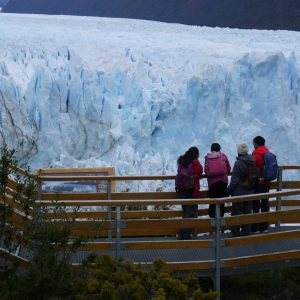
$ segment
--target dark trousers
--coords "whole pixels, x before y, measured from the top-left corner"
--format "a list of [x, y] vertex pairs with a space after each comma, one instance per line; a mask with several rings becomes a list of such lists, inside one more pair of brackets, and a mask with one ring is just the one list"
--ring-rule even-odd
[[[227, 191], [227, 183], [221, 182], [223, 181], [219, 181], [213, 184], [214, 185], [209, 186], [209, 190], [208, 193], [210, 198], [219, 198], [226, 197], [228, 196]], [[208, 213], [211, 218], [214, 218], [215, 216], [216, 205], [211, 204], [209, 207]], [[224, 204], [221, 204], [220, 207], [220, 214], [222, 218], [224, 215]]]
[[[198, 206], [197, 204], [195, 205], [182, 205], [183, 214], [183, 218], [197, 218], [198, 216]], [[179, 238], [182, 239], [189, 239], [194, 234], [196, 234], [195, 230], [194, 230], [191, 228], [183, 228], [179, 230]], [[178, 192], [181, 199], [188, 199], [192, 198], [193, 190], [193, 189], [189, 190], [182, 190]]]
[[[268, 198], [264, 198], [262, 199], [253, 201], [253, 213], [266, 212], [270, 211], [269, 200]], [[267, 222], [264, 222], [260, 223], [252, 224], [252, 232], [256, 232], [258, 231], [262, 232], [268, 229], [269, 225]], [[256, 190], [255, 189], [255, 194], [266, 193], [268, 193], [270, 189], [270, 184], [258, 184]]]
[[[232, 216], [245, 214], [250, 214], [252, 209], [252, 201], [246, 201], [242, 202], [232, 203], [232, 212], [231, 214]], [[233, 226], [231, 229], [232, 235], [235, 236], [241, 236], [250, 235], [251, 231], [251, 224], [243, 224], [245, 225], [237, 226]]]

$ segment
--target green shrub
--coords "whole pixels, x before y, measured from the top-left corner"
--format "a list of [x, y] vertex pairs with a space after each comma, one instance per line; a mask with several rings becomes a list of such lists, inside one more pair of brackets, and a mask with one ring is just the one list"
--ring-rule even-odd
[[116, 299], [121, 300], [130, 299], [135, 300], [146, 299], [159, 300], [168, 299], [177, 300], [215, 299], [217, 295], [213, 292], [205, 293], [201, 292], [199, 281], [195, 274], [191, 274], [181, 280], [176, 278], [167, 270], [166, 265], [161, 259], [154, 260], [152, 268], [146, 269], [140, 265], [124, 260], [116, 260], [108, 255], [90, 255], [82, 265], [82, 269], [78, 271], [78, 278], [75, 289], [75, 299], [84, 299], [84, 297], [94, 299]]

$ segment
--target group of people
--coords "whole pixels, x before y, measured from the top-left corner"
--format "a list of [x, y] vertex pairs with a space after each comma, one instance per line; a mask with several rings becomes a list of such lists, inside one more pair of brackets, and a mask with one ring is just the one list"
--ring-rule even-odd
[[[237, 146], [237, 157], [231, 173], [231, 166], [227, 156], [221, 152], [221, 147], [219, 143], [212, 143], [210, 152], [205, 157], [204, 169], [199, 160], [199, 151], [197, 147], [192, 147], [179, 157], [177, 162], [178, 168], [175, 185], [176, 191], [181, 199], [194, 198], [199, 198], [200, 182], [200, 178], [203, 172], [207, 175], [208, 187], [208, 194], [210, 198], [219, 198], [231, 196], [239, 196], [260, 193], [267, 193], [270, 189], [270, 177], [265, 175], [264, 171], [266, 158], [266, 153], [269, 153], [269, 149], [265, 145], [265, 139], [261, 136], [256, 136], [253, 140], [254, 151], [250, 155], [248, 143], [242, 143]], [[238, 202], [232, 202], [231, 216], [237, 215], [264, 212], [269, 211], [269, 198], [264, 198], [259, 200]], [[249, 224], [231, 227], [231, 232], [233, 236], [244, 236], [249, 235], [253, 232], [263, 232], [268, 230], [268, 222], [263, 223]], [[183, 218], [196, 218], [198, 215], [198, 205], [182, 205], [183, 213]], [[198, 234], [190, 228], [180, 229], [179, 236], [180, 239], [187, 239]], [[210, 205], [208, 213], [211, 218], [215, 218], [216, 205]], [[224, 204], [220, 204], [220, 216], [224, 217]], [[229, 184], [228, 176], [231, 174], [231, 180]]]

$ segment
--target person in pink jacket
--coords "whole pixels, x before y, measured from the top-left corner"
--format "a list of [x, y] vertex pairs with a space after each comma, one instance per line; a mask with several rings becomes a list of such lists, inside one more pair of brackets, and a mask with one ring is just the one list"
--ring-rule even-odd
[[[209, 190], [208, 193], [210, 198], [220, 198], [228, 196], [227, 192], [228, 178], [229, 173], [230, 175], [231, 167], [229, 161], [226, 155], [221, 152], [221, 146], [217, 143], [213, 143], [211, 146], [211, 152], [205, 156], [205, 166], [204, 170], [207, 176]], [[209, 205], [209, 216], [214, 219], [215, 216], [215, 205]], [[224, 214], [224, 203], [221, 206], [221, 218]]]

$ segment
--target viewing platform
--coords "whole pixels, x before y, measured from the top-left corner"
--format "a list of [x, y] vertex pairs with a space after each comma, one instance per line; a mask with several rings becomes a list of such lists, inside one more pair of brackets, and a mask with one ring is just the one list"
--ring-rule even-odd
[[[115, 187], [118, 181], [168, 180], [174, 182], [176, 176], [115, 176], [112, 169], [102, 170], [96, 169], [45, 169], [40, 171], [39, 189], [34, 206], [30, 208], [29, 214], [33, 221], [41, 207], [55, 207], [64, 206], [67, 210], [65, 214], [47, 212], [47, 219], [62, 222], [72, 219], [70, 242], [77, 237], [90, 237], [90, 241], [81, 245], [77, 252], [73, 255], [71, 263], [77, 265], [92, 252], [99, 254], [108, 253], [115, 257], [120, 257], [146, 266], [151, 264], [155, 258], [160, 257], [165, 260], [168, 268], [180, 276], [186, 272], [193, 271], [199, 275], [213, 278], [216, 290], [220, 292], [220, 276], [259, 270], [274, 270], [284, 267], [300, 265], [300, 181], [283, 181], [283, 173], [292, 170], [300, 170], [300, 166], [280, 166], [277, 180], [272, 182], [270, 193], [214, 199], [208, 198], [207, 191], [201, 191], [200, 199], [179, 199], [176, 192], [117, 192]], [[236, 216], [230, 216], [231, 203], [266, 198], [270, 198], [271, 212]], [[230, 228], [236, 225], [259, 223], [267, 221], [270, 225], [268, 232], [254, 234], [242, 237], [231, 237]], [[7, 198], [10, 205], [14, 208], [13, 225], [26, 231], [22, 208], [8, 193]], [[26, 268], [30, 262], [32, 253], [22, 244], [15, 253], [10, 253], [10, 259], [19, 262], [21, 267]], [[198, 218], [182, 218], [181, 204], [199, 204]], [[194, 228], [198, 235], [190, 240], [178, 240], [176, 234], [180, 228]], [[216, 204], [216, 217], [212, 219], [208, 215], [208, 204]], [[55, 191], [62, 182], [66, 183], [67, 191]], [[220, 218], [220, 206], [225, 203], [225, 216]], [[16, 183], [10, 179], [9, 184], [11, 191], [16, 189]], [[0, 248], [1, 252], [6, 252], [5, 248]]]

